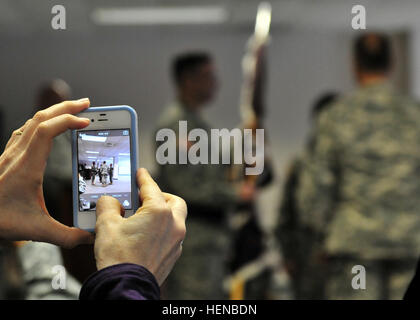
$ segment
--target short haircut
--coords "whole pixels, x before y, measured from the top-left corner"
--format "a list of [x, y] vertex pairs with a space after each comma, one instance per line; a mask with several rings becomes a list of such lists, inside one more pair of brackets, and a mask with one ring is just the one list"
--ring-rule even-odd
[[354, 55], [357, 66], [361, 71], [374, 72], [386, 72], [390, 70], [391, 64], [391, 46], [389, 38], [382, 34], [369, 33], [359, 36], [354, 43]]
[[204, 64], [210, 63], [212, 61], [212, 57], [208, 53], [202, 52], [191, 52], [185, 53], [177, 56], [173, 59], [172, 66], [172, 77], [174, 81], [177, 85], [180, 85], [185, 76], [194, 72], [200, 66]]

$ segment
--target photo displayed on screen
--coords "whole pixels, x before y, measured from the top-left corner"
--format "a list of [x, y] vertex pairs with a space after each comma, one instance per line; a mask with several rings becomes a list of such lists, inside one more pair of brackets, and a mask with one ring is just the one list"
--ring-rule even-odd
[[79, 185], [79, 211], [88, 211], [95, 210], [98, 199], [103, 195], [108, 195], [117, 198], [125, 209], [132, 209], [131, 196], [131, 174], [130, 151], [130, 129], [113, 129], [109, 130], [78, 131], [78, 147]]

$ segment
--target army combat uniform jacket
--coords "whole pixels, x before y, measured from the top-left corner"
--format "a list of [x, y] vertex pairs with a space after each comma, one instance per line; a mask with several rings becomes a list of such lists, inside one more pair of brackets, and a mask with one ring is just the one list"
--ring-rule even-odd
[[331, 255], [348, 255], [364, 259], [393, 259], [418, 257], [420, 250], [420, 106], [410, 99], [396, 93], [386, 84], [378, 84], [362, 88], [340, 100], [320, 116], [318, 125], [314, 132], [315, 142], [313, 150], [308, 150], [301, 171], [297, 199], [302, 222], [316, 229], [320, 233], [324, 250]]

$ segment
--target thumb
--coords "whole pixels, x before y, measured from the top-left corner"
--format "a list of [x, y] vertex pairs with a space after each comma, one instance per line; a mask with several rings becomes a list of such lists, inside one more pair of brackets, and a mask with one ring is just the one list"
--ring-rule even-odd
[[125, 215], [124, 214], [124, 210], [120, 203], [116, 198], [109, 196], [102, 196], [98, 201], [96, 205], [96, 215], [97, 219], [111, 219], [120, 218]]

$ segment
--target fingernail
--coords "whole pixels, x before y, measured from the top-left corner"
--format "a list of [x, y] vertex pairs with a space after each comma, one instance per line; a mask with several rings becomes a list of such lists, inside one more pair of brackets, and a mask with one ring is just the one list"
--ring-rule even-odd
[[83, 98], [76, 101], [80, 103], [88, 102], [89, 100], [89, 98]]
[[90, 119], [81, 117], [80, 119], [86, 122], [90, 123]]

